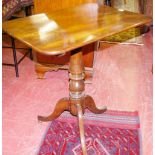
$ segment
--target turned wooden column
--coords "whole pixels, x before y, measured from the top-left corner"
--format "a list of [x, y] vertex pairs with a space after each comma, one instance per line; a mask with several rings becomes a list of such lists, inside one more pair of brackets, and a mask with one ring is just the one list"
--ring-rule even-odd
[[69, 89], [70, 107], [70, 112], [73, 116], [74, 115], [78, 116], [79, 123], [80, 137], [82, 149], [83, 155], [87, 155], [85, 139], [84, 134], [84, 126], [83, 119], [84, 107], [85, 96], [84, 92], [85, 88], [84, 79], [85, 75], [84, 70], [83, 55], [81, 49], [82, 48], [78, 48], [78, 49], [72, 51], [71, 53], [69, 69]]
[[76, 104], [78, 104], [82, 106], [82, 104], [84, 100], [84, 92], [85, 88], [84, 81], [85, 74], [84, 73], [84, 67], [83, 58], [81, 50], [81, 48], [79, 48], [71, 52], [70, 62], [69, 67], [69, 95], [71, 104], [70, 106], [70, 110], [71, 114], [76, 115], [77, 115], [77, 109]]
[[84, 90], [85, 92], [85, 86], [84, 81], [85, 75], [84, 70], [83, 55], [81, 49], [82, 48], [79, 48], [72, 51], [71, 52], [70, 62], [69, 67], [69, 98], [63, 98], [58, 101], [53, 112], [48, 116], [38, 116], [38, 120], [43, 121], [51, 121], [59, 117], [65, 110], [70, 111], [71, 114], [75, 116], [78, 116], [79, 124], [80, 137], [83, 155], [87, 155], [85, 140], [84, 133], [84, 126], [83, 117], [84, 111], [86, 108], [93, 112], [94, 113], [98, 114], [102, 113], [106, 111], [106, 107], [105, 106], [100, 109], [97, 108], [94, 101], [92, 97], [88, 95], [85, 95]]

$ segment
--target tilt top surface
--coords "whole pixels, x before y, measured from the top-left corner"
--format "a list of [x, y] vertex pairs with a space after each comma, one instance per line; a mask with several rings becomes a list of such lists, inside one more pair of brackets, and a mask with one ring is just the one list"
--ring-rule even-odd
[[50, 55], [56, 55], [65, 53], [93, 42], [95, 42], [106, 37], [126, 30], [130, 28], [135, 27], [151, 22], [152, 19], [144, 15], [127, 11], [115, 9], [111, 7], [105, 6], [99, 6], [95, 3], [90, 3], [67, 9], [63, 9], [58, 11], [52, 12], [49, 11], [45, 13], [30, 16], [19, 19], [3, 22], [3, 30], [11, 36], [19, 40], [35, 50], [43, 54]]

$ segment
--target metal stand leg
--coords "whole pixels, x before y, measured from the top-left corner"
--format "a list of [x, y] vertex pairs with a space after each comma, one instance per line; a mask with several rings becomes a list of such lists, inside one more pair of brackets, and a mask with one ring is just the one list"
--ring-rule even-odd
[[[16, 77], [19, 77], [18, 66], [18, 65], [25, 57], [29, 52], [30, 56], [29, 54], [31, 60], [33, 60], [32, 49], [26, 49], [26, 50], [30, 50], [18, 61], [17, 60], [16, 49], [15, 44], [15, 40], [12, 36], [11, 38], [11, 41], [12, 47], [6, 46], [1, 47], [4, 48], [12, 48], [13, 52], [14, 64], [10, 64], [2, 63], [2, 64], [7, 66], [11, 66], [15, 67]], [[25, 16], [31, 15], [30, 10], [32, 9], [30, 7], [32, 6], [27, 6], [24, 8], [25, 12]], [[20, 49], [24, 49], [25, 50], [25, 48], [17, 48]], [[3, 34], [5, 34], [4, 32]]]
[[16, 75], [16, 77], [19, 77], [18, 67], [17, 58], [16, 51], [14, 38], [11, 37], [11, 40], [13, 52], [14, 63]]
[[32, 49], [29, 49], [29, 55], [31, 60], [33, 60], [33, 58]]

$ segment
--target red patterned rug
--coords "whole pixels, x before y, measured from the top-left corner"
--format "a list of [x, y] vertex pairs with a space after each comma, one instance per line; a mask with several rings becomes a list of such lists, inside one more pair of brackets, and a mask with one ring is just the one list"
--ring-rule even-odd
[[[85, 131], [85, 135], [87, 150], [87, 155], [140, 155], [141, 153], [140, 131], [140, 127], [138, 113], [136, 112], [109, 111], [108, 111], [103, 114], [96, 115], [86, 111], [84, 117]], [[59, 118], [55, 120], [51, 123], [49, 128], [41, 145], [38, 155], [82, 155], [82, 152], [79, 133], [78, 122], [77, 118], [72, 116], [69, 112], [65, 112]]]

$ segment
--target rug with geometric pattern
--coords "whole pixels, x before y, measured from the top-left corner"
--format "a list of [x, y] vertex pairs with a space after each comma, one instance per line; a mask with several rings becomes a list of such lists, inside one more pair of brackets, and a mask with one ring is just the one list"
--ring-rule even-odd
[[[84, 115], [85, 141], [86, 139], [87, 154], [90, 155], [141, 155], [140, 126], [138, 112], [112, 111], [110, 110], [102, 114], [94, 114], [90, 112], [86, 111]], [[82, 152], [79, 133], [78, 122], [77, 118], [73, 116], [68, 112], [64, 112], [59, 118], [51, 122], [42, 142], [39, 150], [38, 155], [82, 155]]]

